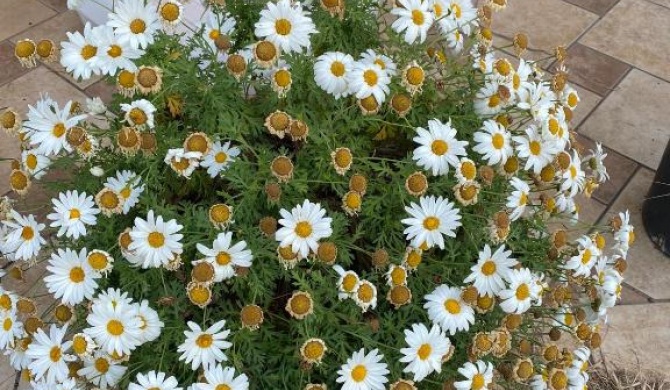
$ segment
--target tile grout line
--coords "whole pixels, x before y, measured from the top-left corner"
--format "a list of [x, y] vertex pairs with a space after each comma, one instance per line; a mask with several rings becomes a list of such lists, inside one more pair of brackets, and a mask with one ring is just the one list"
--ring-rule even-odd
[[638, 288], [625, 281], [623, 281], [622, 284], [629, 288], [633, 290], [637, 293], [643, 295], [647, 298], [648, 302], [646, 303], [652, 303], [654, 298], [653, 298]]
[[629, 178], [625, 182], [617, 192], [610, 203], [606, 205], [606, 208], [601, 215], [598, 221], [598, 223], [609, 213], [612, 207], [632, 180], [642, 168], [642, 167], [638, 165]]
[[46, 3], [42, 0], [38, 0], [39, 2], [40, 3], [56, 12], [59, 14], [63, 12], [65, 11], [61, 11], [55, 8], [51, 5], [47, 3]]

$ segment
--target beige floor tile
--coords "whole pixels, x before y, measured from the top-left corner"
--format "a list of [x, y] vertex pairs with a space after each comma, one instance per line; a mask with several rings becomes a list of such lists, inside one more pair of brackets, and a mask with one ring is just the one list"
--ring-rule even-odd
[[8, 38], [56, 14], [55, 11], [36, 0], [2, 0], [2, 11], [0, 14], [0, 41]]
[[0, 390], [13, 390], [16, 376], [16, 371], [9, 364], [9, 358], [3, 355], [0, 358]]
[[15, 47], [10, 41], [0, 42], [0, 69], [3, 69], [0, 73], [0, 86], [26, 73], [29, 69], [24, 68], [16, 58], [14, 54]]
[[670, 340], [667, 336], [668, 328], [668, 320], [670, 316], [670, 303], [655, 303], [657, 304], [634, 305], [625, 305], [612, 308], [609, 312], [609, 326], [607, 327], [602, 348], [608, 362], [621, 367], [635, 370], [640, 369], [654, 370], [667, 376], [668, 361], [670, 363]]
[[576, 83], [602, 96], [606, 96], [625, 76], [630, 69], [629, 65], [623, 62], [602, 53], [589, 47], [576, 43], [568, 49], [568, 58], [566, 62], [569, 72], [569, 78], [571, 82]]
[[619, 85], [596, 110], [581, 126], [579, 132], [596, 141], [600, 141], [609, 147], [646, 166], [655, 170], [659, 163], [666, 145], [670, 137], [670, 127], [668, 127], [668, 107], [670, 107], [670, 83], [635, 69], [634, 68]]
[[649, 297], [624, 283], [622, 287], [620, 305], [626, 305], [645, 304], [650, 303]]
[[670, 8], [665, 7], [645, 0], [621, 0], [607, 15], [579, 41], [583, 44], [589, 46], [611, 56], [626, 62], [666, 80], [670, 81], [670, 41], [668, 37], [670, 33]]
[[507, 9], [495, 15], [492, 28], [498, 34], [510, 39], [519, 31], [528, 34], [530, 42], [530, 48], [534, 50], [542, 50], [549, 54], [554, 47], [561, 45], [569, 45], [592, 24], [598, 19], [597, 15], [561, 0], [543, 0], [521, 1], [509, 1]]
[[599, 15], [603, 15], [619, 0], [565, 0], [567, 2], [581, 7]]
[[580, 100], [579, 104], [573, 114], [573, 118], [571, 124], [572, 128], [576, 128], [581, 125], [584, 120], [593, 110], [598, 104], [602, 98], [596, 94], [570, 81], [570, 85], [576, 89], [579, 96]]
[[[597, 200], [593, 198], [587, 198], [579, 194], [575, 199], [579, 207], [579, 224], [576, 226], [588, 227], [597, 224], [600, 218], [605, 211], [606, 206]], [[585, 230], [579, 233], [581, 234], [585, 234], [588, 232]]]
[[67, 5], [67, 0], [40, 0], [42, 3], [52, 8], [58, 12], [64, 12], [68, 10]]
[[[61, 41], [67, 40], [66, 32], [83, 31], [83, 25], [78, 15], [75, 11], [69, 11], [61, 14], [12, 38], [13, 42], [26, 38], [36, 41], [47, 38], [55, 42], [59, 47]], [[78, 86], [79, 88], [84, 89], [89, 86], [100, 80], [101, 76], [93, 77], [87, 80], [77, 81], [70, 75], [66, 73], [59, 61], [46, 64], [46, 66], [60, 73], [64, 78]]]
[[624, 275], [626, 283], [654, 299], [670, 299], [670, 258], [664, 256], [660, 250], [656, 249], [645, 231], [641, 218], [641, 209], [644, 198], [654, 178], [654, 173], [647, 169], [641, 168], [635, 175], [610, 208], [603, 221], [608, 220], [619, 212], [629, 210], [632, 224], [635, 226], [636, 240], [628, 254], [628, 268]]

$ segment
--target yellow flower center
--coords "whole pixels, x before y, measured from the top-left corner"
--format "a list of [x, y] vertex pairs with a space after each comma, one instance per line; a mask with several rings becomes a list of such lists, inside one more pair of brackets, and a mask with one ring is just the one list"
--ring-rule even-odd
[[180, 14], [180, 9], [176, 4], [172, 3], [166, 3], [161, 7], [160, 14], [163, 19], [169, 22], [174, 22], [179, 18]]
[[365, 366], [361, 364], [359, 364], [353, 368], [351, 372], [351, 376], [354, 381], [359, 383], [364, 381], [367, 376], [367, 370]]
[[274, 73], [274, 79], [276, 83], [279, 87], [284, 88], [288, 87], [291, 83], [292, 79], [291, 78], [291, 74], [288, 70], [282, 69], [281, 69]]
[[568, 105], [573, 108], [578, 105], [578, 100], [579, 100], [576, 94], [574, 93], [570, 93], [567, 100]]
[[277, 55], [277, 50], [276, 46], [272, 43], [268, 41], [261, 41], [256, 45], [255, 52], [256, 56], [262, 61], [266, 62], [271, 61], [275, 59]]
[[97, 47], [88, 44], [81, 48], [81, 55], [84, 60], [88, 60], [93, 57], [97, 54]]
[[129, 27], [130, 31], [134, 34], [140, 34], [145, 32], [146, 28], [146, 22], [141, 19], [135, 19], [130, 23]]
[[527, 204], [528, 200], [528, 195], [524, 192], [522, 192], [519, 198], [519, 206], [524, 206]]
[[63, 123], [59, 123], [55, 125], [52, 130], [52, 133], [56, 138], [60, 138], [61, 137], [66, 133], [66, 129], [64, 124]]
[[52, 347], [49, 353], [50, 360], [55, 363], [59, 362], [61, 360], [62, 354], [61, 348], [57, 346], [53, 346], [55, 347]]
[[75, 208], [71, 208], [69, 212], [69, 219], [72, 220], [78, 219], [81, 217], [81, 213], [79, 209]]
[[297, 223], [295, 228], [295, 232], [299, 237], [304, 238], [309, 237], [312, 233], [313, 229], [310, 223], [306, 221], [302, 221]]
[[211, 296], [211, 292], [207, 287], [203, 286], [194, 286], [189, 292], [188, 290], [189, 297], [194, 304], [199, 305], [203, 305], [208, 302]]
[[275, 23], [275, 28], [277, 33], [284, 36], [288, 35], [291, 32], [292, 28], [291, 22], [289, 20], [282, 18], [283, 19], [278, 19]]
[[120, 321], [116, 320], [110, 320], [107, 325], [107, 329], [108, 333], [114, 336], [119, 336], [124, 333], [124, 327], [122, 323]]
[[10, 175], [10, 183], [13, 189], [18, 191], [26, 189], [29, 183], [28, 178], [26, 174], [19, 170], [14, 170]]
[[374, 297], [374, 291], [371, 285], [366, 283], [367, 284], [362, 284], [359, 288], [357, 292], [358, 297], [361, 301], [366, 303], [371, 301]]
[[128, 115], [133, 124], [138, 125], [142, 125], [146, 123], [148, 119], [147, 115], [144, 111], [136, 107], [131, 109]]
[[77, 355], [81, 355], [85, 353], [87, 349], [88, 345], [87, 341], [86, 340], [83, 336], [75, 336], [72, 341], [72, 347], [74, 351]]
[[79, 283], [83, 282], [85, 278], [85, 274], [84, 270], [80, 267], [73, 267], [70, 271], [69, 275], [70, 279], [73, 283]]
[[209, 34], [209, 37], [213, 40], [215, 40], [221, 35], [220, 30], [216, 29], [212, 29]]
[[29, 40], [23, 40], [18, 42], [15, 49], [15, 53], [17, 57], [22, 58], [27, 58], [33, 55], [36, 51], [36, 47], [33, 41]]
[[210, 147], [210, 142], [208, 138], [201, 133], [195, 133], [188, 136], [186, 142], [185, 149], [188, 151], [194, 151], [199, 152], [205, 154]]
[[503, 135], [499, 133], [497, 133], [492, 136], [492, 144], [494, 148], [499, 150], [503, 148], [504, 146], [504, 142], [505, 140]]
[[12, 301], [9, 295], [8, 294], [4, 294], [0, 296], [0, 307], [2, 307], [5, 311], [10, 310], [12, 307]]
[[497, 93], [489, 97], [488, 106], [491, 108], [497, 107], [500, 103], [501, 100], [498, 94]]
[[460, 6], [456, 3], [452, 3], [451, 6], [451, 10], [456, 19], [460, 19], [462, 15], [462, 10]]
[[231, 263], [231, 257], [229, 253], [225, 252], [221, 251], [223, 252], [219, 252], [216, 256], [216, 261], [218, 265], [225, 266]]
[[496, 271], [497, 267], [494, 261], [490, 259], [489, 258], [482, 266], [481, 271], [485, 276], [489, 276], [493, 275]]
[[313, 339], [312, 341], [308, 342], [304, 349], [304, 353], [305, 357], [311, 360], [320, 360], [324, 353], [324, 347], [322, 343]]
[[424, 70], [419, 67], [412, 67], [407, 70], [406, 75], [407, 80], [410, 84], [415, 86], [418, 85], [422, 84], [424, 81]]
[[196, 340], [196, 345], [201, 348], [206, 349], [204, 348], [209, 348], [213, 343], [213, 338], [210, 334], [202, 333]]
[[571, 165], [569, 169], [571, 178], [574, 179], [577, 177], [578, 171], [577, 173], [577, 168], [573, 165]]
[[475, 178], [476, 174], [476, 167], [472, 162], [466, 161], [461, 166], [461, 174], [468, 180], [472, 180]]
[[220, 384], [216, 386], [215, 390], [233, 390], [226, 384]]
[[583, 265], [585, 265], [589, 264], [592, 258], [592, 254], [591, 250], [587, 249], [583, 252], [583, 253], [581, 257], [581, 261]]
[[541, 150], [541, 146], [540, 142], [536, 141], [531, 141], [529, 144], [529, 149], [531, 153], [531, 154], [536, 156], [540, 154]]
[[125, 199], [128, 199], [130, 196], [132, 191], [130, 185], [126, 185], [120, 192], [119, 194]]
[[221, 164], [225, 163], [227, 160], [227, 154], [223, 152], [218, 152], [215, 156], [214, 160], [215, 158], [216, 163]]
[[425, 21], [425, 17], [422, 11], [416, 9], [412, 11], [412, 20], [415, 25], [421, 26], [423, 25]]
[[13, 325], [13, 320], [12, 322], [11, 318], [6, 318], [3, 323], [3, 329], [7, 332], [11, 329]]
[[339, 61], [334, 61], [331, 65], [330, 70], [331, 72], [334, 76], [339, 77], [343, 76], [345, 72], [345, 67], [343, 63]]
[[361, 206], [362, 200], [360, 194], [356, 192], [349, 192], [346, 197], [345, 199], [345, 203], [348, 208], [353, 209], [359, 209]]
[[37, 161], [37, 157], [33, 154], [28, 154], [26, 158], [26, 166], [31, 170], [32, 170], [36, 169], [38, 160]]
[[107, 52], [108, 55], [113, 58], [116, 58], [122, 55], [123, 51], [121, 47], [118, 45], [114, 45], [116, 44], [112, 45], [111, 45]]
[[517, 287], [516, 292], [515, 294], [517, 299], [521, 301], [529, 298], [530, 294], [529, 286], [527, 284], [523, 283]]
[[485, 385], [485, 379], [483, 374], [479, 373], [476, 373], [472, 378], [471, 389], [474, 390], [478, 390], [482, 389]]
[[148, 236], [147, 240], [150, 246], [154, 248], [159, 248], [163, 246], [165, 242], [165, 237], [162, 233], [158, 232], [151, 232]]
[[400, 267], [396, 267], [392, 270], [391, 275], [391, 279], [393, 284], [396, 285], [400, 285], [405, 283], [407, 274], [406, 275], [406, 271], [402, 268]]
[[358, 278], [356, 275], [352, 274], [349, 274], [345, 275], [342, 281], [342, 287], [344, 291], [348, 292], [352, 292], [356, 286], [358, 282]]
[[448, 143], [443, 140], [438, 139], [438, 140], [433, 141], [431, 145], [431, 149], [434, 154], [438, 156], [441, 156], [447, 153], [449, 149], [449, 147]]
[[432, 231], [438, 229], [440, 225], [440, 221], [437, 217], [432, 216], [426, 217], [423, 222], [423, 224], [424, 228], [430, 231]]
[[230, 208], [226, 205], [218, 204], [213, 206], [210, 210], [210, 218], [217, 223], [223, 223], [228, 222], [231, 216], [231, 212]]
[[100, 204], [105, 208], [109, 209], [113, 209], [117, 207], [119, 203], [119, 198], [113, 191], [109, 190], [103, 193], [100, 197]]
[[303, 315], [308, 313], [312, 306], [312, 302], [310, 297], [306, 295], [302, 294], [295, 294], [291, 299], [290, 307], [294, 314]]
[[125, 69], [120, 72], [118, 76], [118, 80], [119, 84], [125, 88], [133, 88], [135, 85], [135, 74]]
[[447, 311], [448, 312], [453, 315], [459, 314], [461, 311], [461, 306], [460, 304], [457, 300], [453, 299], [448, 299], [444, 302], [444, 306]]
[[430, 344], [426, 343], [420, 346], [417, 352], [418, 357], [422, 360], [426, 360], [430, 355], [432, 351], [432, 348]]
[[35, 233], [33, 228], [29, 226], [26, 226], [22, 228], [21, 238], [25, 241], [29, 241], [30, 240], [34, 237]]
[[366, 70], [363, 74], [364, 81], [366, 82], [368, 86], [372, 86], [371, 87], [376, 85], [378, 81], [378, 77], [377, 73], [373, 70]]
[[105, 358], [98, 358], [97, 360], [96, 358], [94, 365], [96, 370], [100, 373], [104, 375], [105, 374], [109, 371], [110, 364], [109, 363]]

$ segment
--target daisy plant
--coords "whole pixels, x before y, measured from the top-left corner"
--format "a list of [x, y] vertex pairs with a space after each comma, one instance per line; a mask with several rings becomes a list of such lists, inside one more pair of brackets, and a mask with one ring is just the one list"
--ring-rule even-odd
[[[15, 49], [16, 60], [26, 67], [58, 60], [75, 80], [101, 76], [114, 92], [110, 99], [54, 100], [46, 91], [24, 111], [9, 107], [0, 110], [0, 128], [19, 139], [18, 160], [4, 161], [12, 194], [0, 199], [0, 252], [4, 271], [0, 273], [0, 349], [34, 389], [227, 390], [266, 389], [332, 390], [537, 388], [557, 390], [582, 389], [588, 384], [588, 360], [600, 345], [606, 311], [618, 301], [635, 230], [626, 211], [602, 226], [579, 220], [579, 201], [609, 179], [601, 144], [585, 149], [572, 135], [571, 120], [581, 98], [569, 82], [561, 46], [547, 62], [522, 60], [529, 38], [519, 33], [501, 53], [490, 26], [507, 1], [444, 0], [317, 0], [309, 2], [290, 0], [116, 0], [106, 23], [67, 34], [66, 42], [18, 40]], [[185, 17], [199, 2], [205, 8], [194, 21]], [[20, 286], [34, 275], [43, 275], [36, 286]], [[555, 60], [559, 67], [546, 76], [542, 69]], [[88, 0], [67, 1], [73, 8]]]

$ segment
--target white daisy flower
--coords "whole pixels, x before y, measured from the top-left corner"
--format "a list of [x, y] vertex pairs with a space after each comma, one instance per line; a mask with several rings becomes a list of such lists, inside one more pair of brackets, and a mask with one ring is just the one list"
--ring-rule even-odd
[[472, 272], [464, 281], [464, 283], [473, 283], [480, 295], [488, 295], [492, 297], [496, 296], [499, 291], [505, 288], [505, 281], [512, 269], [519, 262], [515, 259], [508, 256], [512, 255], [512, 250], [506, 250], [505, 245], [500, 246], [493, 254], [491, 249], [487, 243], [479, 254], [479, 258], [477, 263], [470, 268]]
[[365, 355], [365, 349], [360, 349], [347, 359], [347, 362], [341, 366], [337, 373], [339, 375], [335, 382], [342, 383], [342, 390], [384, 390], [389, 378], [385, 377], [390, 373], [385, 362], [383, 362], [384, 355], [380, 354], [378, 349], [374, 349]]
[[569, 193], [572, 198], [579, 192], [583, 190], [585, 185], [585, 174], [581, 167], [581, 160], [576, 150], [573, 148], [569, 166], [562, 174], [563, 181], [560, 188], [561, 190]]
[[574, 272], [574, 276], [590, 276], [592, 268], [596, 263], [598, 258], [601, 254], [601, 251], [589, 236], [585, 235], [577, 239], [578, 251], [577, 255], [571, 257], [566, 262], [563, 268], [571, 270]]
[[474, 363], [467, 362], [457, 371], [467, 379], [462, 381], [458, 381], [454, 383], [456, 390], [479, 390], [488, 389], [493, 380], [493, 366], [490, 362], [489, 363], [479, 360]]
[[[474, 104], [475, 112], [481, 117], [489, 117], [494, 116], [501, 112], [507, 105], [507, 102], [500, 97], [499, 90], [499, 86], [497, 82], [489, 80], [476, 94], [476, 98]], [[483, 65], [491, 68], [486, 70], [488, 74], [492, 71], [492, 60], [491, 58], [491, 63], [487, 63]]]
[[71, 249], [67, 248], [64, 250], [59, 248], [56, 252], [51, 255], [48, 266], [46, 268], [50, 274], [44, 277], [44, 282], [50, 293], [52, 293], [56, 299], [60, 299], [64, 304], [74, 306], [84, 301], [84, 299], [91, 300], [96, 292], [98, 285], [96, 280], [102, 276], [93, 270], [90, 266], [87, 260], [87, 249], [81, 249], [79, 253]]
[[449, 6], [449, 18], [453, 20], [461, 31], [466, 35], [470, 35], [472, 27], [476, 26], [478, 18], [477, 13], [477, 8], [473, 6], [472, 2], [464, 0], [448, 0], [447, 2]]
[[443, 355], [447, 355], [452, 345], [450, 341], [443, 332], [437, 325], [433, 325], [430, 332], [424, 324], [413, 324], [411, 330], [405, 328], [405, 341], [409, 347], [400, 349], [400, 351], [404, 356], [399, 359], [400, 362], [409, 363], [403, 370], [403, 372], [414, 374], [414, 381], [420, 382], [433, 372], [441, 373]]
[[581, 100], [577, 91], [570, 85], [566, 85], [560, 95], [560, 100], [563, 105], [574, 111], [577, 107], [580, 101]]
[[99, 58], [101, 42], [97, 34], [97, 30], [91, 26], [91, 24], [87, 22], [85, 26], [83, 36], [79, 31], [73, 32], [66, 32], [68, 40], [61, 42], [61, 49], [60, 53], [61, 57], [60, 62], [67, 72], [71, 74], [76, 79], [88, 80], [92, 75], [100, 74]]
[[370, 282], [366, 280], [361, 280], [356, 289], [353, 295], [353, 298], [357, 305], [361, 308], [363, 313], [367, 312], [370, 308], [374, 309], [377, 305], [377, 289], [375, 285]]
[[157, 312], [149, 306], [148, 300], [144, 300], [138, 304], [132, 305], [136, 310], [136, 317], [141, 321], [140, 330], [141, 328], [140, 336], [140, 340], [142, 343], [154, 341], [160, 336], [164, 324], [160, 319]]
[[526, 268], [519, 269], [521, 270], [513, 269], [508, 275], [508, 280], [509, 284], [507, 288], [500, 291], [498, 294], [502, 301], [500, 305], [504, 312], [509, 313], [521, 314], [526, 312], [539, 297], [542, 290], [541, 284], [539, 285], [530, 270]]
[[39, 380], [44, 378], [47, 383], [65, 382], [69, 375], [68, 362], [74, 361], [75, 357], [66, 353], [71, 347], [72, 341], [63, 341], [65, 335], [67, 331], [67, 326], [60, 328], [52, 324], [47, 335], [41, 327], [33, 334], [33, 340], [28, 347], [25, 355], [33, 360], [28, 367], [35, 380]]
[[6, 254], [10, 254], [17, 260], [29, 260], [38, 255], [41, 248], [47, 242], [40, 234], [45, 227], [45, 224], [38, 224], [34, 215], [22, 216], [16, 210], [11, 210], [10, 215], [12, 218], [1, 222], [8, 229], [3, 238], [4, 243], [2, 251]]
[[14, 292], [4, 289], [0, 284], [0, 313], [8, 312], [12, 313], [16, 313], [16, 305], [19, 298]]
[[232, 390], [249, 390], [249, 378], [243, 373], [235, 377], [235, 369], [232, 367], [223, 367], [218, 364], [208, 368], [203, 372], [207, 383], [196, 383], [193, 390], [218, 390], [222, 388]]
[[449, 165], [456, 167], [459, 162], [459, 157], [467, 155], [465, 147], [469, 143], [466, 141], [460, 141], [456, 139], [457, 130], [451, 127], [451, 119], [446, 124], [434, 118], [428, 122], [428, 130], [420, 127], [416, 128], [418, 135], [412, 139], [417, 143], [421, 145], [414, 150], [413, 154], [413, 158], [419, 166], [432, 171], [433, 175], [446, 175], [449, 171]]
[[341, 300], [348, 298], [353, 298], [360, 284], [361, 280], [356, 272], [351, 270], [345, 271], [341, 266], [336, 264], [333, 268], [339, 276], [337, 283], [338, 289], [338, 298]]
[[10, 366], [14, 368], [15, 370], [20, 371], [28, 368], [29, 364], [34, 360], [27, 356], [26, 353], [28, 347], [32, 342], [32, 338], [26, 337], [16, 340], [14, 348], [5, 349], [4, 354], [6, 356], [8, 356]]
[[184, 342], [178, 348], [178, 352], [182, 353], [179, 358], [180, 361], [185, 361], [186, 364], [191, 363], [191, 369], [195, 371], [201, 366], [206, 370], [210, 367], [222, 361], [226, 361], [227, 357], [223, 351], [231, 347], [232, 343], [225, 341], [231, 330], [224, 330], [225, 320], [222, 320], [215, 323], [204, 331], [195, 323], [190, 320], [187, 324], [191, 331], [183, 331], [186, 338]]
[[199, 165], [207, 169], [207, 173], [213, 178], [222, 174], [235, 160], [240, 153], [240, 149], [236, 147], [230, 147], [231, 143], [229, 141], [222, 145], [221, 141], [217, 141], [212, 144], [210, 151], [204, 156], [203, 160]]
[[447, 46], [455, 53], [459, 53], [463, 50], [464, 44], [464, 35], [458, 30], [453, 30], [447, 34]]
[[128, 369], [128, 368], [114, 362], [108, 354], [98, 353], [92, 357], [83, 359], [84, 367], [77, 371], [77, 375], [85, 377], [87, 381], [98, 387], [102, 390], [115, 387]]
[[438, 325], [446, 332], [453, 335], [460, 331], [467, 331], [475, 321], [473, 308], [463, 301], [461, 297], [461, 289], [454, 287], [450, 287], [446, 285], [442, 284], [429, 294], [425, 296], [426, 302], [423, 307], [427, 310], [429, 318], [434, 323]]
[[94, 305], [103, 306], [110, 305], [114, 308], [119, 305], [124, 305], [132, 307], [134, 304], [132, 298], [128, 296], [128, 293], [119, 289], [109, 288], [105, 291], [101, 291], [97, 297], [93, 302]]
[[145, 99], [140, 99], [134, 101], [129, 104], [124, 103], [120, 105], [121, 109], [124, 113], [124, 119], [130, 126], [134, 126], [142, 130], [145, 127], [152, 129], [154, 128], [154, 113], [156, 112], [156, 108], [152, 103]]
[[10, 311], [2, 311], [0, 314], [0, 349], [6, 350], [4, 349], [14, 348], [15, 344], [24, 334], [23, 324], [17, 319], [16, 314]]
[[281, 247], [291, 246], [294, 253], [298, 253], [301, 258], [308, 257], [310, 250], [316, 253], [318, 246], [318, 241], [324, 238], [328, 238], [333, 233], [331, 225], [333, 218], [325, 217], [327, 211], [318, 203], [312, 203], [308, 200], [305, 200], [302, 205], [298, 205], [291, 210], [281, 209], [279, 214], [283, 217], [277, 222], [282, 226], [275, 234], [275, 239], [279, 242]]
[[122, 171], [117, 171], [115, 177], [108, 177], [104, 186], [112, 190], [119, 195], [122, 199], [123, 214], [127, 214], [133, 206], [134, 207], [139, 201], [139, 197], [143, 192], [146, 186], [142, 183], [142, 179], [134, 172], [124, 170]]
[[519, 101], [517, 104], [518, 109], [528, 110], [535, 119], [540, 121], [546, 118], [549, 113], [549, 110], [553, 107], [553, 103], [556, 99], [554, 94], [546, 83], [539, 82], [534, 84], [529, 84], [525, 87], [519, 90]]
[[54, 213], [48, 214], [47, 219], [53, 221], [50, 226], [59, 228], [57, 234], [58, 238], [64, 235], [69, 238], [77, 239], [87, 235], [86, 225], [93, 226], [97, 224], [96, 215], [101, 211], [95, 207], [95, 203], [93, 197], [83, 192], [81, 194], [77, 191], [68, 191], [64, 193], [59, 193], [58, 199], [52, 199]]
[[37, 150], [24, 150], [21, 155], [21, 161], [22, 169], [31, 175], [34, 179], [38, 180], [44, 176], [47, 172], [47, 168], [51, 165], [51, 159], [48, 157], [36, 151]]
[[193, 151], [187, 152], [182, 148], [176, 148], [172, 149], [169, 149], [163, 161], [170, 166], [177, 174], [188, 179], [200, 164], [200, 160], [202, 157], [202, 153]]
[[591, 355], [591, 350], [586, 347], [581, 347], [574, 350], [572, 354], [573, 358], [571, 366], [567, 368], [568, 386], [568, 390], [580, 390], [586, 387], [589, 380], [588, 370], [590, 366], [589, 359]]
[[368, 49], [362, 53], [359, 62], [363, 63], [372, 64], [376, 64], [391, 77], [395, 76], [397, 73], [397, 66], [393, 60], [388, 56], [376, 52], [372, 49]]
[[295, 52], [299, 53], [311, 47], [310, 38], [311, 34], [317, 33], [316, 27], [309, 16], [309, 13], [303, 10], [299, 2], [293, 4], [288, 0], [279, 0], [276, 4], [271, 2], [267, 3], [265, 8], [260, 12], [261, 18], [255, 25], [255, 34], [258, 38], [265, 39], [275, 44], [283, 51], [288, 53]]
[[337, 99], [350, 95], [349, 86], [347, 80], [347, 75], [353, 68], [354, 60], [351, 55], [339, 52], [327, 52], [317, 58], [314, 67], [314, 79], [317, 85], [326, 92], [332, 95]]
[[[211, 49], [216, 54], [219, 50], [217, 42], [226, 37], [229, 39], [234, 33], [236, 24], [236, 20], [232, 16], [227, 13], [217, 13], [208, 11], [207, 16], [203, 18], [204, 22], [200, 25], [203, 32], [203, 36]], [[234, 43], [231, 39], [230, 44]]]
[[205, 257], [205, 261], [209, 262], [214, 267], [215, 275], [214, 281], [217, 282], [232, 278], [235, 274], [235, 267], [251, 267], [253, 257], [251, 252], [247, 247], [247, 243], [243, 240], [232, 245], [232, 232], [224, 232], [219, 234], [213, 242], [211, 249], [199, 243], [195, 244], [198, 250]]
[[175, 256], [181, 254], [183, 250], [183, 244], [180, 242], [184, 235], [176, 233], [183, 229], [183, 226], [178, 224], [175, 219], [164, 221], [162, 216], [155, 217], [153, 209], [148, 212], [146, 220], [138, 217], [134, 221], [135, 224], [130, 234], [132, 241], [129, 246], [129, 250], [139, 257], [143, 259], [142, 268], [156, 268], [167, 265]]
[[184, 13], [184, 7], [181, 2], [174, 0], [161, 0], [158, 6], [158, 16], [165, 32], [173, 33], [178, 25], [182, 21]]
[[173, 376], [168, 377], [166, 373], [158, 372], [152, 370], [145, 374], [139, 373], [137, 374], [135, 382], [130, 383], [127, 390], [182, 390], [182, 388], [178, 386], [178, 380]]
[[514, 189], [507, 198], [506, 206], [512, 210], [510, 217], [511, 221], [516, 221], [522, 216], [529, 201], [530, 188], [526, 182], [516, 177], [510, 179], [510, 184]]
[[81, 359], [87, 357], [92, 356], [93, 352], [97, 349], [97, 346], [93, 340], [90, 336], [84, 333], [78, 333], [73, 335], [71, 339], [73, 352]]
[[154, 42], [154, 35], [161, 27], [156, 10], [156, 5], [151, 2], [138, 1], [134, 0], [123, 0], [115, 3], [114, 13], [108, 14], [108, 19], [107, 26], [113, 27], [115, 34], [119, 37], [119, 41], [125, 43], [129, 43], [132, 48], [139, 48], [144, 49]]
[[351, 71], [346, 73], [346, 79], [349, 86], [349, 93], [354, 94], [357, 99], [364, 99], [373, 95], [378, 104], [384, 103], [386, 95], [390, 93], [389, 85], [391, 81], [389, 74], [381, 68], [377, 63], [360, 62], [354, 62]]
[[610, 179], [606, 167], [604, 164], [604, 160], [607, 156], [607, 152], [605, 154], [601, 143], [597, 142], [595, 150], [591, 149], [589, 150], [590, 154], [586, 156], [583, 160], [591, 170], [599, 182], [603, 183]]
[[564, 111], [562, 109], [558, 109], [553, 113], [549, 114], [542, 122], [542, 136], [547, 139], [553, 141], [556, 145], [556, 149], [563, 150], [569, 142], [570, 134], [566, 120]]
[[92, 98], [86, 98], [86, 109], [90, 115], [101, 115], [107, 112], [107, 108], [105, 104], [100, 97], [94, 97]]
[[99, 296], [92, 306], [91, 310], [86, 319], [89, 327], [84, 329], [84, 332], [93, 338], [102, 351], [112, 354], [127, 355], [131, 353], [135, 348], [141, 344], [141, 331], [142, 322], [136, 315], [133, 304], [129, 304], [126, 300], [120, 300], [108, 301], [116, 298], [108, 296], [102, 298]]
[[441, 196], [437, 198], [433, 196], [422, 196], [419, 200], [419, 204], [412, 202], [409, 207], [404, 207], [411, 217], [401, 220], [402, 223], [409, 226], [403, 231], [407, 240], [411, 242], [411, 246], [418, 248], [425, 244], [430, 248], [436, 245], [440, 248], [444, 249], [444, 235], [451, 237], [456, 237], [455, 230], [461, 226], [461, 216], [458, 208], [454, 207], [454, 204]]
[[501, 124], [493, 120], [486, 120], [483, 124], [482, 131], [475, 132], [473, 138], [476, 144], [472, 149], [482, 155], [484, 160], [489, 164], [493, 165], [498, 164], [505, 164], [508, 158], [513, 155], [513, 148], [511, 144], [511, 135]]
[[434, 15], [431, 8], [431, 2], [419, 0], [398, 0], [398, 5], [391, 10], [391, 14], [398, 16], [391, 26], [393, 30], [399, 33], [405, 32], [404, 37], [405, 42], [412, 44], [418, 39], [419, 43], [423, 43], [426, 39], [428, 31], [432, 25], [434, 20]]
[[106, 26], [100, 26], [98, 32], [99, 44], [97, 56], [98, 58], [98, 65], [104, 74], [114, 76], [118, 71], [123, 69], [134, 72], [138, 69], [133, 60], [140, 58], [144, 54], [143, 50], [132, 47], [128, 41], [122, 41], [120, 36], [114, 32], [113, 28]]
[[516, 148], [518, 157], [527, 160], [524, 169], [529, 170], [538, 175], [543, 168], [553, 161], [554, 157], [560, 150], [554, 140], [543, 138], [535, 125], [530, 125], [525, 132], [526, 136], [518, 136], [512, 137], [516, 144]]
[[69, 129], [77, 124], [82, 120], [86, 118], [86, 115], [81, 115], [71, 116], [70, 112], [73, 102], [69, 101], [61, 111], [56, 102], [47, 97], [43, 98], [37, 103], [36, 107], [29, 106], [29, 112], [27, 116], [27, 120], [24, 125], [30, 140], [30, 144], [35, 146], [35, 151], [43, 155], [59, 154], [61, 150], [72, 151], [72, 148], [66, 140], [66, 134]]

